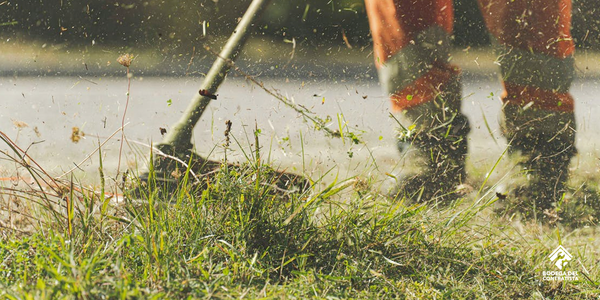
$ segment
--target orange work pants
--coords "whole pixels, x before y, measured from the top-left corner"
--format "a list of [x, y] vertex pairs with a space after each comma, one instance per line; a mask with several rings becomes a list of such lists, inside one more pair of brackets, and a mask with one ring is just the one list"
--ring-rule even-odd
[[[535, 108], [553, 111], [573, 112], [573, 99], [568, 91], [573, 78], [573, 60], [574, 44], [570, 34], [571, 12], [571, 0], [479, 0], [479, 6], [488, 29], [499, 51], [499, 59], [504, 90], [501, 100], [508, 105], [530, 106]], [[454, 18], [452, 0], [365, 0], [366, 8], [373, 38], [375, 59], [381, 82], [388, 93], [396, 110], [403, 110], [433, 100], [451, 80], [458, 80], [459, 68], [449, 63], [450, 53], [450, 37], [452, 33]]]

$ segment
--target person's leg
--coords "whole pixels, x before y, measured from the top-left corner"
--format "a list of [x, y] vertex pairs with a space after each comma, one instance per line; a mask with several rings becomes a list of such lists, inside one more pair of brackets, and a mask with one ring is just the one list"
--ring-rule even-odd
[[412, 176], [402, 178], [397, 192], [402, 196], [419, 193], [423, 200], [451, 192], [465, 177], [464, 163], [467, 152], [467, 135], [470, 130], [468, 120], [460, 111], [461, 89], [459, 81], [459, 68], [449, 63], [450, 55], [450, 36], [452, 32], [453, 16], [452, 0], [365, 0], [366, 7], [374, 44], [375, 62], [384, 91], [391, 97], [393, 109], [403, 112], [410, 122], [400, 134], [399, 141], [399, 149], [404, 150], [413, 145], [421, 155], [422, 169]]
[[552, 208], [553, 203], [562, 197], [568, 176], [568, 166], [571, 159], [576, 153], [575, 145], [575, 136], [576, 130], [573, 99], [569, 93], [574, 71], [573, 60], [574, 44], [570, 34], [571, 8], [571, 0], [527, 0], [515, 1], [493, 0], [480, 0], [480, 7], [498, 50], [502, 79], [505, 90], [502, 96], [504, 120], [503, 125], [503, 132], [510, 144], [512, 152], [519, 152], [525, 156], [524, 169], [528, 172], [529, 184], [520, 191], [531, 197], [531, 204], [539, 213]]

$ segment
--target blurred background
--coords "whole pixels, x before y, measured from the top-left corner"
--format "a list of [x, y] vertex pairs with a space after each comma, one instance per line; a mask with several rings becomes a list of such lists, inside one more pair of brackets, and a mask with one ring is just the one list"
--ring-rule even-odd
[[[4, 0], [0, 2], [0, 44], [5, 52], [10, 52], [11, 47], [17, 47], [20, 54], [28, 47], [63, 52], [70, 49], [70, 54], [101, 54], [107, 51], [118, 50], [145, 54], [147, 61], [144, 70], [167, 74], [187, 67], [191, 56], [196, 55], [194, 63], [202, 62], [205, 53], [201, 46], [222, 42], [231, 32], [251, 0], [164, 0], [160, 1], [126, 0], [119, 1], [107, 0], [30, 0], [26, 1]], [[371, 38], [363, 0], [274, 0], [258, 25], [254, 26], [254, 37], [261, 37], [263, 43], [280, 45], [288, 54], [294, 41], [297, 58], [302, 58], [304, 54], [317, 51], [334, 56], [338, 51], [337, 47], [352, 48], [351, 52], [370, 51]], [[488, 46], [489, 39], [475, 0], [455, 0], [455, 45], [459, 48]], [[579, 49], [600, 50], [600, 11], [595, 0], [574, 0], [572, 32]], [[71, 63], [82, 58], [72, 55], [71, 60], [62, 61], [63, 66], [54, 66], [64, 72], [77, 65]], [[5, 73], [18, 70], [19, 66], [9, 65], [11, 70], [6, 66], [1, 70]], [[91, 72], [99, 71], [88, 63], [86, 71]], [[29, 64], [21, 64], [20, 69], [27, 70]]]
[[[229, 35], [251, 0], [166, 0], [158, 1], [126, 0], [120, 1], [98, 0], [79, 1], [71, 0], [47, 0], [9, 1], [0, 2], [0, 23], [3, 43], [23, 43], [38, 41], [75, 47], [98, 45], [152, 49], [166, 53], [180, 54], [188, 52], [188, 48], [207, 38], [203, 33], [203, 23], [207, 28], [208, 37]], [[344, 45], [344, 32], [350, 44], [359, 47], [370, 46], [370, 38], [363, 0], [274, 0], [262, 21], [255, 29], [256, 34], [267, 36], [275, 41], [296, 38], [298, 42], [309, 46]], [[489, 41], [475, 0], [456, 0], [455, 44], [462, 47], [487, 45]], [[600, 11], [596, 0], [573, 0], [573, 35], [580, 48], [597, 49], [600, 45]]]

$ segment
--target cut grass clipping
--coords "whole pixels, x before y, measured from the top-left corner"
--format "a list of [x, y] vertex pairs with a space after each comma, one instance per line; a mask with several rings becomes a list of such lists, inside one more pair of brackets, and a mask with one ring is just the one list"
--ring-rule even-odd
[[248, 161], [234, 168], [224, 167], [212, 174], [202, 190], [183, 179], [169, 203], [157, 196], [150, 181], [146, 199], [115, 204], [108, 193], [117, 188], [103, 185], [96, 189], [86, 189], [73, 178], [67, 181], [55, 181], [23, 151], [4, 136], [13, 153], [2, 153], [17, 165], [19, 172], [28, 172], [34, 185], [3, 186], [1, 195], [3, 220], [0, 242], [0, 298], [17, 299], [71, 298], [75, 299], [156, 297], [173, 299], [214, 297], [219, 298], [365, 298], [514, 299], [518, 298], [595, 299], [600, 291], [592, 278], [597, 278], [598, 271], [595, 267], [584, 271], [582, 265], [593, 266], [594, 260], [584, 248], [568, 266], [582, 274], [578, 281], [563, 282], [541, 281], [541, 272], [548, 268], [547, 254], [558, 244], [548, 244], [549, 237], [531, 238], [521, 235], [511, 226], [493, 221], [478, 219], [479, 213], [490, 205], [492, 199], [478, 201], [467, 208], [431, 208], [424, 204], [407, 206], [402, 202], [391, 203], [377, 193], [376, 182], [355, 178], [324, 184], [318, 178], [310, 191], [282, 191], [277, 188], [275, 172], [255, 155], [250, 155]]

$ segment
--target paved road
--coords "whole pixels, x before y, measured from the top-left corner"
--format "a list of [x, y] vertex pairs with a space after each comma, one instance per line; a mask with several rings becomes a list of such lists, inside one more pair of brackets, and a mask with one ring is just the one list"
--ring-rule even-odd
[[[315, 177], [331, 168], [342, 177], [358, 174], [384, 173], [397, 170], [394, 143], [395, 121], [389, 117], [389, 105], [376, 82], [371, 80], [348, 82], [329, 80], [267, 80], [265, 84], [324, 117], [328, 115], [333, 119], [332, 128], [338, 128], [338, 114], [343, 114], [345, 124], [351, 128], [364, 131], [363, 137], [369, 147], [353, 145], [328, 138], [316, 131], [297, 114], [263, 91], [244, 80], [234, 78], [228, 80], [219, 92], [219, 99], [212, 103], [195, 130], [195, 143], [200, 153], [220, 160], [223, 156], [222, 144], [225, 119], [233, 122], [233, 135], [242, 147], [233, 146], [236, 159], [241, 159], [248, 150], [255, 122], [262, 132], [263, 157], [268, 153], [274, 162], [297, 172], [305, 171]], [[29, 147], [28, 153], [53, 174], [59, 174], [71, 168], [120, 127], [125, 106], [127, 83], [126, 78], [104, 77], [0, 77], [0, 129], [24, 148]], [[192, 94], [196, 93], [201, 78], [184, 78], [134, 77], [131, 86], [131, 101], [127, 112], [125, 133], [130, 143], [126, 148], [123, 167], [146, 163], [140, 156], [148, 153], [148, 149], [136, 143], [150, 144], [161, 140], [160, 127], [168, 130], [187, 105]], [[470, 137], [471, 164], [482, 170], [491, 167], [505, 147], [505, 141], [500, 137], [498, 122], [500, 84], [494, 78], [478, 77], [465, 80], [463, 108], [475, 127]], [[576, 81], [572, 91], [577, 101], [578, 139], [581, 162], [594, 173], [598, 168], [600, 133], [600, 103], [597, 99], [600, 92], [598, 82], [591, 80]], [[104, 161], [107, 171], [116, 170], [120, 134], [117, 135], [103, 147]], [[82, 165], [78, 176], [85, 181], [97, 182], [98, 155], [94, 155], [90, 161]], [[4, 177], [14, 173], [14, 165], [0, 161], [0, 170]], [[77, 144], [71, 140], [73, 126], [86, 133]], [[485, 127], [484, 116], [491, 128], [493, 137]], [[0, 145], [1, 150], [9, 149], [4, 145]]]

